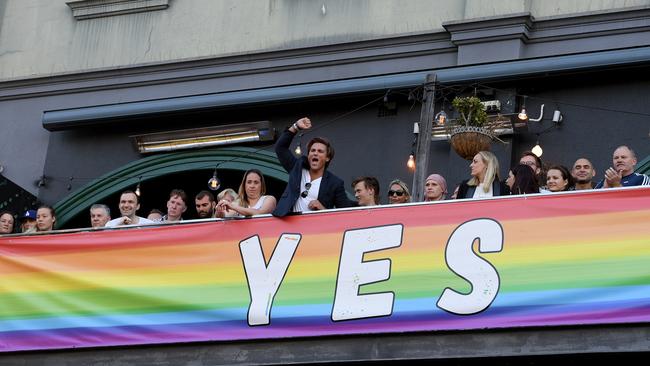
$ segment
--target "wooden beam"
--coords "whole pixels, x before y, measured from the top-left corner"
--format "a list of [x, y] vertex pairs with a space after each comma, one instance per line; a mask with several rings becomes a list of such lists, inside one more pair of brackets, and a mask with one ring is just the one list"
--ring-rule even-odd
[[432, 125], [434, 116], [435, 98], [435, 87], [437, 78], [435, 72], [427, 75], [424, 86], [423, 101], [419, 126], [419, 132], [417, 137], [415, 154], [416, 164], [412, 187], [412, 202], [418, 202], [423, 201], [425, 179], [428, 173], [430, 145], [432, 134]]

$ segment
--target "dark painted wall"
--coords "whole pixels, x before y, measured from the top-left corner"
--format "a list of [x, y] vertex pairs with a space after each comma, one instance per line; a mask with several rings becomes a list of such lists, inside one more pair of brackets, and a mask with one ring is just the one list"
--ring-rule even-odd
[[[234, 109], [215, 110], [195, 114], [165, 116], [123, 124], [118, 128], [106, 126], [52, 133], [47, 154], [46, 175], [54, 178], [41, 192], [40, 199], [53, 204], [92, 179], [141, 157], [132, 144], [131, 134], [208, 125], [269, 119], [279, 131], [296, 119], [306, 115], [312, 118], [316, 131], [307, 133], [302, 139], [303, 148], [311, 136], [322, 135], [332, 139], [337, 155], [329, 168], [346, 181], [347, 186], [356, 176], [367, 175], [376, 176], [381, 183], [382, 202], [386, 201], [386, 185], [392, 179], [399, 178], [411, 184], [412, 174], [406, 169], [406, 161], [411, 150], [413, 123], [419, 120], [421, 104], [407, 100], [406, 93], [394, 92], [388, 98], [398, 104], [394, 115], [378, 117], [383, 95], [364, 95]], [[494, 89], [494, 98], [504, 100], [522, 100], [512, 93], [529, 96], [526, 102], [530, 117], [538, 117], [541, 103], [546, 105], [544, 119], [540, 122], [529, 122], [528, 133], [503, 137], [507, 144], [494, 143], [492, 149], [500, 160], [502, 177], [506, 176], [508, 167], [517, 161], [520, 153], [531, 148], [538, 138], [544, 150], [543, 160], [548, 163], [558, 163], [570, 166], [580, 155], [590, 158], [600, 174], [609, 166], [613, 149], [622, 143], [635, 149], [640, 161], [650, 153], [648, 141], [650, 106], [650, 77], [647, 68], [615, 70], [479, 85], [482, 90]], [[432, 142], [429, 172], [439, 172], [447, 178], [450, 192], [459, 181], [468, 177], [469, 163], [456, 155], [446, 141]], [[474, 90], [472, 84], [453, 87], [440, 88], [437, 96], [439, 103], [446, 97], [449, 101], [455, 94]], [[550, 121], [554, 108], [560, 109], [565, 117], [560, 125]], [[70, 176], [74, 177], [71, 191], [67, 191]], [[271, 192], [277, 196], [282, 192]]]

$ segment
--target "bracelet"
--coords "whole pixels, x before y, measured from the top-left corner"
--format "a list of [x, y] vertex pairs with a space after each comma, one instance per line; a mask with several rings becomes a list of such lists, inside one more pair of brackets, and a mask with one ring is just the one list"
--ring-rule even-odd
[[296, 131], [298, 131], [302, 130], [298, 127], [297, 123], [294, 122], [292, 126], [295, 130], [296, 128]]

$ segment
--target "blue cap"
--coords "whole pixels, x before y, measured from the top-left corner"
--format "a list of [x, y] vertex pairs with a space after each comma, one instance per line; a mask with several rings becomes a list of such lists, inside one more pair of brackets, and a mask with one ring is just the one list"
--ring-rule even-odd
[[29, 219], [36, 220], [36, 216], [37, 214], [35, 210], [29, 210], [25, 212], [23, 216], [19, 217], [21, 221], [27, 219]]

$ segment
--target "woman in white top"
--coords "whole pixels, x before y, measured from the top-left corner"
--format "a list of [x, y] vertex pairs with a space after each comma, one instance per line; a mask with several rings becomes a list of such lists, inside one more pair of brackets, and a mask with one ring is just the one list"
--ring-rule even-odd
[[470, 168], [472, 178], [461, 183], [457, 197], [458, 199], [467, 198], [477, 198], [510, 195], [509, 187], [499, 180], [499, 164], [495, 155], [488, 151], [481, 151], [474, 156]]
[[217, 211], [232, 210], [243, 216], [250, 216], [270, 213], [275, 209], [276, 203], [276, 198], [270, 195], [265, 195], [266, 191], [266, 187], [263, 175], [258, 169], [251, 169], [245, 172], [244, 176], [239, 188], [239, 196], [237, 200], [231, 203], [225, 200], [221, 200], [217, 206]]

